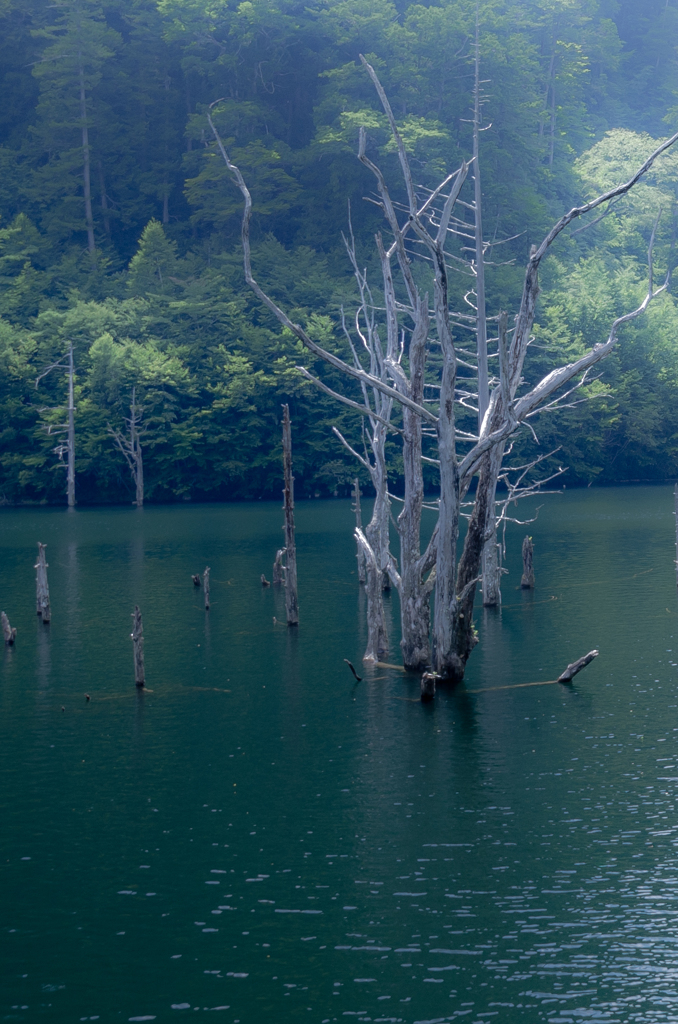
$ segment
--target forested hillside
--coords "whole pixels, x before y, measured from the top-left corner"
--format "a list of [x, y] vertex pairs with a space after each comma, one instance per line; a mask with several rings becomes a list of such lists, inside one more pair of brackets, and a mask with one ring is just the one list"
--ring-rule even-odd
[[[66, 475], [55, 449], [65, 417], [67, 378], [59, 368], [35, 384], [42, 371], [74, 347], [77, 496], [79, 501], [131, 501], [135, 488], [111, 433], [123, 429], [133, 392], [142, 410], [146, 495], [156, 500], [268, 498], [280, 492], [280, 404], [289, 401], [293, 423], [298, 497], [345, 493], [356, 467], [330, 431], [333, 423], [359, 441], [360, 418], [303, 380], [294, 366], [307, 359], [244, 285], [240, 247], [241, 200], [215, 147], [205, 112], [215, 100], [214, 121], [254, 195], [253, 262], [263, 284], [325, 347], [344, 352], [340, 310], [351, 316], [357, 295], [341, 235], [352, 224], [360, 262], [379, 274], [373, 235], [383, 227], [371, 177], [356, 159], [358, 128], [367, 127], [368, 146], [388, 172], [397, 162], [377, 97], [358, 59], [363, 52], [381, 76], [421, 183], [432, 186], [470, 154], [476, 0], [411, 5], [402, 0], [110, 0], [0, 0], [0, 500], [63, 502]], [[487, 273], [488, 312], [516, 311], [529, 247], [567, 207], [628, 176], [678, 123], [678, 0], [479, 0], [479, 31], [484, 127], [480, 143], [485, 231], [495, 243]], [[543, 451], [562, 444], [558, 457], [572, 483], [663, 480], [678, 474], [678, 310], [669, 294], [629, 327], [589, 391], [594, 400], [533, 422]], [[646, 287], [648, 239], [660, 207], [656, 260], [661, 274], [673, 263], [677, 224], [678, 156], [668, 156], [604, 218], [562, 238], [544, 266], [531, 372], [536, 376], [604, 338], [613, 317], [636, 304]], [[460, 248], [457, 305], [462, 306], [470, 283]]]

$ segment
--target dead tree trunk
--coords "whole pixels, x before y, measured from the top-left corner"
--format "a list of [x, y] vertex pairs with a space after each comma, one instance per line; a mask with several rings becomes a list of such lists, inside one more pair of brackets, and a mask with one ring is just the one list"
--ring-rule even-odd
[[144, 410], [136, 404], [136, 388], [133, 386], [130, 410], [130, 417], [125, 419], [125, 423], [128, 429], [128, 436], [124, 436], [120, 431], [115, 431], [108, 424], [108, 432], [112, 436], [115, 445], [125, 457], [129, 467], [135, 487], [135, 504], [139, 507], [143, 506], [144, 498], [143, 454], [140, 439], [142, 431], [140, 424]]
[[363, 661], [375, 663], [384, 659], [388, 652], [388, 636], [386, 626], [382, 596], [381, 577], [381, 572], [377, 564], [374, 550], [367, 540], [363, 531], [356, 528], [355, 533], [356, 540], [363, 551], [366, 565], [366, 586], [368, 639]]
[[532, 537], [526, 536], [523, 541], [522, 548], [523, 570], [521, 581], [521, 588], [526, 589], [533, 589], [535, 586], [535, 580], [533, 562], [533, 544]]
[[137, 688], [143, 688], [145, 684], [144, 649], [144, 643], [142, 617], [138, 604], [132, 614], [133, 620], [133, 629], [131, 636], [133, 643], [133, 650], [135, 681]]
[[68, 390], [68, 409], [67, 460], [67, 505], [72, 508], [75, 504], [75, 440], [74, 417], [74, 371], [73, 348], [72, 342], [69, 349]]
[[45, 554], [46, 545], [38, 542], [38, 561], [34, 567], [36, 570], [36, 613], [42, 617], [43, 623], [48, 624], [51, 618], [51, 614], [47, 571], [48, 565]]
[[204, 601], [205, 611], [209, 611], [210, 605], [210, 568], [209, 566], [205, 568], [203, 575], [203, 579]]
[[3, 610], [0, 615], [0, 623], [2, 627], [5, 644], [9, 646], [14, 644], [17, 632], [16, 628], [11, 627], [6, 613]]
[[284, 566], [282, 560], [285, 553], [285, 548], [278, 550], [273, 564], [272, 577], [272, 582], [275, 584], [284, 584], [285, 579], [284, 572]]
[[[362, 531], [361, 496], [359, 480], [356, 476], [354, 483], [354, 505], [353, 510], [355, 514], [355, 528]], [[357, 553], [357, 563], [358, 579], [359, 583], [366, 583], [365, 557], [360, 544], [356, 541]]]
[[571, 682], [575, 675], [589, 664], [599, 655], [599, 651], [595, 649], [573, 663], [569, 664], [562, 674], [558, 677], [557, 682], [562, 683], [567, 683]]
[[298, 625], [299, 620], [298, 607], [296, 549], [294, 507], [294, 479], [292, 473], [292, 450], [291, 427], [289, 412], [289, 407], [286, 403], [283, 407], [283, 445], [285, 540], [286, 553], [285, 576], [285, 590], [287, 625]]
[[674, 488], [674, 511], [675, 519], [676, 541], [676, 583], [678, 587], [678, 482]]

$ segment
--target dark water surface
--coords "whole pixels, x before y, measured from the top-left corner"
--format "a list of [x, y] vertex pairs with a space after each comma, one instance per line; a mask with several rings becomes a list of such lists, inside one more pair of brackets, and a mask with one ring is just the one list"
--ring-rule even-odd
[[[433, 707], [419, 704], [417, 679], [395, 670], [360, 671], [364, 637], [348, 502], [298, 504], [301, 627], [296, 633], [272, 622], [284, 617], [282, 594], [258, 584], [282, 539], [278, 505], [86, 510], [8, 510], [1, 512], [0, 603], [19, 630], [16, 647], [0, 651], [0, 944], [2, 1020], [177, 1021], [207, 1011], [228, 1024], [455, 1021], [653, 1022], [678, 1020], [678, 819], [674, 805], [678, 772], [678, 632], [672, 497], [668, 487], [574, 492], [547, 498], [533, 533], [538, 590], [531, 594], [518, 590], [521, 528], [512, 532], [502, 613], [477, 613], [482, 642], [472, 657], [465, 687], [439, 692]], [[37, 540], [47, 542], [54, 621], [47, 628], [35, 617], [33, 570]], [[133, 685], [130, 612], [138, 600], [144, 614], [148, 692], [137, 695]], [[502, 687], [551, 680], [571, 661], [596, 645], [602, 653], [570, 689], [558, 685]], [[213, 605], [207, 618], [188, 575], [211, 565]], [[343, 658], [351, 659], [365, 679], [355, 686]]]

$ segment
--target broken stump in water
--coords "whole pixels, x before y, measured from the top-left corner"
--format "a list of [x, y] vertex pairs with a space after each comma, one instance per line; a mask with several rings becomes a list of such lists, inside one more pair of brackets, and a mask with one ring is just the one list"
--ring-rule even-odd
[[205, 568], [203, 575], [203, 583], [205, 606], [205, 610], [208, 611], [210, 607], [210, 569], [209, 566]]
[[432, 672], [425, 672], [421, 678], [421, 702], [428, 702], [434, 699], [436, 691], [436, 673]]
[[0, 616], [0, 621], [2, 628], [5, 644], [9, 646], [14, 644], [17, 632], [17, 628], [11, 627], [6, 613], [3, 610]]
[[521, 589], [533, 589], [535, 586], [535, 580], [533, 562], [533, 542], [531, 536], [525, 536], [522, 546], [523, 570], [521, 581]]
[[48, 565], [45, 554], [46, 545], [38, 542], [38, 560], [34, 567], [36, 570], [36, 613], [42, 617], [42, 622], [48, 624], [51, 618], [51, 614], [47, 571]]
[[263, 587], [268, 587], [272, 584], [267, 580], [264, 574], [261, 574], [260, 580]]
[[191, 578], [194, 585], [194, 586], [199, 587], [201, 586], [201, 582], [200, 575], [198, 574], [191, 574]]
[[132, 614], [133, 620], [133, 630], [131, 636], [133, 643], [134, 669], [135, 671], [135, 683], [138, 689], [144, 687], [145, 681], [144, 654], [144, 643], [142, 617], [138, 604]]
[[297, 585], [297, 572], [294, 511], [294, 479], [292, 473], [292, 450], [291, 425], [288, 404], [283, 404], [283, 439], [284, 501], [286, 564], [285, 569], [285, 590], [287, 625], [297, 625], [299, 621]]
[[573, 663], [569, 664], [562, 674], [558, 677], [557, 682], [562, 683], [567, 683], [571, 682], [574, 676], [594, 660], [599, 655], [599, 650], [595, 649]]

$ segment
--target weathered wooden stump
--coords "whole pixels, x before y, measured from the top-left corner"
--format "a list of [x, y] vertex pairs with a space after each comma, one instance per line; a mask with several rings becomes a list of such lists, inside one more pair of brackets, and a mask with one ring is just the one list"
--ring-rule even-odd
[[210, 569], [209, 566], [205, 568], [203, 575], [203, 584], [204, 594], [205, 610], [208, 611], [210, 607]]
[[285, 575], [284, 566], [282, 560], [286, 550], [283, 548], [277, 551], [272, 571], [272, 580], [273, 584], [284, 584], [285, 580]]
[[289, 407], [286, 403], [283, 407], [283, 452], [284, 486], [285, 539], [286, 555], [285, 580], [286, 615], [288, 625], [298, 625], [299, 619], [298, 606], [294, 503], [294, 479], [292, 473], [292, 452], [291, 425], [289, 413]]
[[142, 617], [141, 612], [137, 604], [132, 614], [133, 620], [133, 629], [131, 636], [133, 643], [133, 650], [135, 677], [135, 683], [138, 688], [144, 687], [145, 683], [144, 650], [144, 643]]
[[420, 681], [421, 691], [421, 702], [429, 702], [434, 699], [436, 691], [436, 673], [432, 672], [425, 672], [422, 676]]
[[533, 589], [535, 586], [535, 580], [533, 562], [533, 542], [531, 536], [526, 536], [523, 541], [522, 548], [523, 568], [523, 572], [521, 580], [521, 588], [526, 589]]
[[48, 624], [51, 618], [51, 614], [47, 571], [48, 565], [45, 554], [46, 545], [38, 542], [38, 560], [34, 567], [36, 570], [36, 613], [42, 617], [43, 623]]
[[268, 587], [272, 584], [267, 580], [264, 574], [261, 574], [260, 580], [263, 587]]
[[562, 683], [567, 683], [571, 682], [574, 676], [594, 660], [599, 654], [599, 650], [595, 649], [573, 663], [569, 664], [562, 674], [558, 677], [557, 682]]
[[2, 628], [5, 644], [9, 646], [13, 645], [16, 639], [17, 629], [11, 626], [6, 614], [3, 610], [0, 615], [0, 621]]
[[199, 587], [201, 586], [201, 579], [199, 574], [191, 574], [191, 578], [194, 585], [194, 586]]

